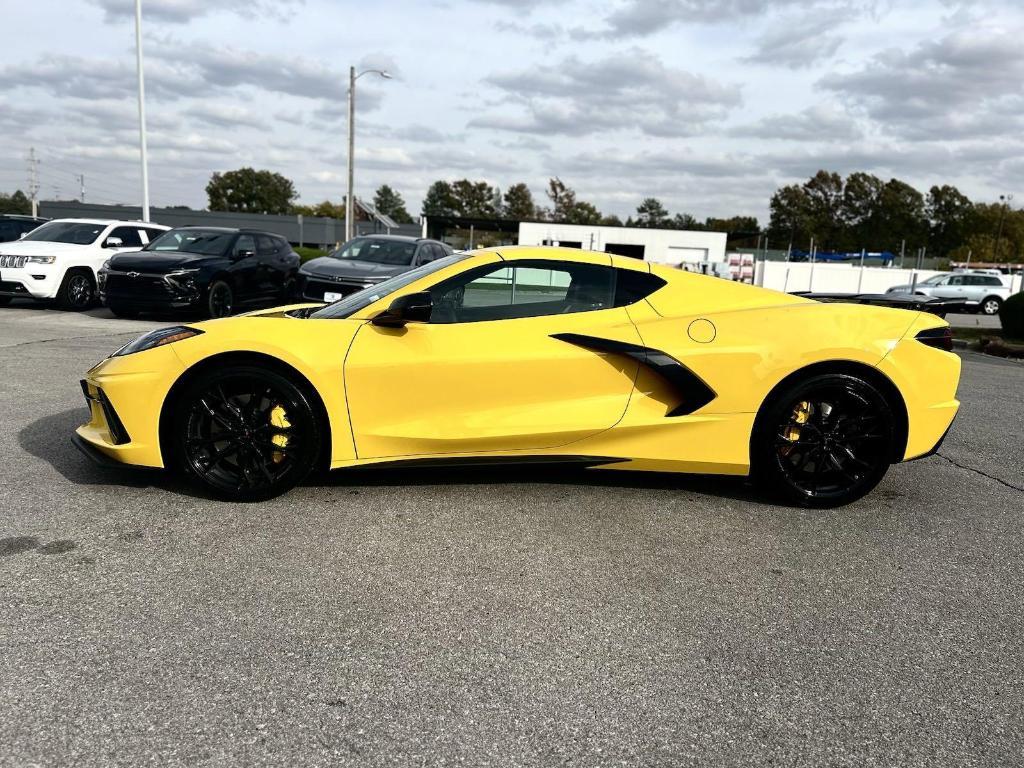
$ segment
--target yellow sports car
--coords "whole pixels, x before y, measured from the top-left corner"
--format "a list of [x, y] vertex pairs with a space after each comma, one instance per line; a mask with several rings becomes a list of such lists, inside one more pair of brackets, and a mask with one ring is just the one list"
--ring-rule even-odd
[[607, 469], [749, 475], [784, 503], [833, 507], [859, 498], [878, 483], [891, 463], [922, 457], [936, 450], [958, 410], [956, 395], [960, 367], [947, 324], [933, 315], [890, 308], [825, 303], [602, 253], [560, 248], [504, 247], [447, 256], [326, 305], [297, 305], [146, 333], [91, 369], [82, 383], [92, 419], [77, 430], [76, 444], [96, 460], [177, 470], [215, 495], [234, 500], [262, 500], [287, 491], [315, 469], [422, 462], [578, 462]]

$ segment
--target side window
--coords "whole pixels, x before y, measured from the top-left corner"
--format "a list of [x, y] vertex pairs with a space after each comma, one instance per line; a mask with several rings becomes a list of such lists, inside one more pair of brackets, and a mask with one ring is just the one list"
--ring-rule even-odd
[[256, 235], [257, 247], [257, 253], [261, 256], [269, 256], [274, 254], [277, 250], [277, 246], [273, 239], [266, 235]]
[[991, 277], [985, 278], [985, 284], [991, 286], [1001, 287], [1003, 285], [1002, 281], [997, 277]]
[[948, 284], [950, 285], [959, 286], [963, 284], [963, 277], [961, 276], [951, 277]]
[[650, 273], [624, 269], [616, 269], [617, 274], [615, 294], [615, 306], [627, 306], [642, 300], [662, 287], [667, 284], [665, 280]]
[[143, 230], [146, 234], [148, 238], [148, 242], [152, 242], [157, 238], [164, 233], [164, 230], [155, 229], [151, 228], [144, 228]]
[[121, 247], [136, 247], [141, 248], [143, 244], [138, 229], [131, 227], [116, 227], [111, 231], [107, 237], [119, 238], [122, 242]]
[[276, 237], [275, 235], [272, 239], [276, 247], [276, 252], [286, 254], [291, 251], [291, 247], [287, 240], [281, 237]]
[[526, 261], [508, 265], [489, 265], [440, 283], [431, 290], [433, 306], [432, 323], [474, 322], [531, 317], [599, 310], [614, 307], [615, 291], [615, 270], [597, 265], [555, 262]]
[[0, 241], [7, 241], [17, 239], [20, 233], [19, 229], [16, 222], [0, 221]]
[[237, 239], [233, 250], [236, 255], [246, 251], [251, 253], [255, 253], [256, 247], [253, 236], [249, 235], [240, 235]]

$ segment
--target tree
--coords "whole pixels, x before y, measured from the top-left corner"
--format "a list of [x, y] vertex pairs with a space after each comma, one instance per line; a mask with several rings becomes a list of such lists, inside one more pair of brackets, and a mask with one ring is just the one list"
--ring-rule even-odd
[[877, 240], [877, 227], [879, 223], [879, 206], [884, 182], [879, 178], [871, 174], [858, 172], [848, 175], [843, 189], [840, 215], [846, 231], [841, 247], [848, 250], [868, 246]]
[[931, 187], [926, 202], [926, 215], [929, 221], [929, 247], [933, 254], [946, 256], [959, 247], [964, 245], [971, 232], [977, 225], [977, 214], [974, 204], [955, 187], [948, 185]]
[[567, 213], [564, 222], [571, 224], [585, 224], [596, 225], [601, 223], [603, 217], [601, 213], [593, 204], [583, 201], [577, 201]]
[[548, 189], [546, 193], [552, 204], [552, 208], [548, 215], [549, 220], [557, 222], [565, 222], [576, 204], [576, 196], [574, 190], [568, 187], [557, 176], [549, 179]]
[[485, 181], [474, 182], [467, 179], [462, 179], [452, 183], [451, 188], [458, 215], [466, 217], [491, 217], [496, 215], [493, 205], [494, 197], [494, 189]]
[[405, 224], [412, 223], [412, 218], [406, 209], [402, 196], [385, 183], [379, 187], [375, 193], [373, 203], [378, 212], [390, 217], [399, 224]]
[[704, 228], [695, 217], [688, 213], [677, 213], [667, 225], [669, 227], [673, 229], [686, 230], [700, 230]]
[[810, 213], [810, 202], [806, 191], [802, 186], [793, 184], [780, 188], [770, 198], [770, 213], [769, 238], [784, 244], [788, 248], [797, 248], [806, 247], [811, 235], [812, 224]]
[[422, 204], [422, 216], [458, 216], [458, 203], [455, 199], [451, 183], [439, 180], [434, 182], [428, 189]]
[[0, 194], [0, 213], [28, 215], [31, 213], [31, 202], [27, 196], [20, 190], [16, 190], [12, 195]]
[[669, 213], [657, 198], [649, 197], [644, 199], [637, 209], [637, 226], [641, 227], [652, 228], [665, 227], [669, 222]]
[[507, 218], [522, 221], [529, 221], [537, 218], [537, 210], [531, 193], [526, 183], [518, 183], [506, 188], [503, 199], [503, 215]]
[[606, 226], [611, 226], [620, 227], [624, 226], [622, 220], [618, 216], [613, 214], [609, 214], [604, 216], [600, 222], [601, 225]]
[[280, 174], [266, 170], [254, 170], [248, 166], [234, 171], [213, 174], [206, 188], [210, 211], [244, 212], [272, 214], [288, 214], [297, 195], [293, 182]]
[[325, 217], [339, 219], [345, 219], [345, 206], [341, 203], [333, 203], [328, 200], [325, 200], [315, 205], [296, 205], [292, 206], [291, 213], [314, 217]]
[[816, 241], [816, 246], [821, 250], [836, 248], [843, 229], [840, 213], [842, 201], [843, 183], [842, 177], [837, 173], [820, 170], [803, 185], [807, 198], [811, 229]]

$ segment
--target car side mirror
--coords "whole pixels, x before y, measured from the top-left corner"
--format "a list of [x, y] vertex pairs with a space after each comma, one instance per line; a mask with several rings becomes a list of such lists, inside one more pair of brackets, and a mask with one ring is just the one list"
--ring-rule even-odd
[[255, 251], [251, 250], [239, 250], [234, 253], [233, 256], [236, 260], [239, 260], [251, 257], [255, 255]]
[[420, 292], [401, 296], [395, 299], [387, 309], [372, 319], [373, 324], [381, 327], [396, 328], [404, 327], [408, 322], [429, 322], [432, 310], [432, 300], [429, 292]]
[[123, 240], [118, 237], [111, 236], [106, 238], [105, 242], [103, 247], [108, 248], [116, 248], [123, 247]]

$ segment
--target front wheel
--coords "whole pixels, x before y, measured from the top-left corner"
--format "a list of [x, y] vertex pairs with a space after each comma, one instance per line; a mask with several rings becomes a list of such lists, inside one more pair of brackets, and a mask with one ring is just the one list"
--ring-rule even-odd
[[989, 316], [998, 315], [1002, 302], [998, 297], [987, 297], [981, 304], [980, 308], [982, 313]]
[[821, 508], [836, 507], [855, 501], [870, 492], [883, 478], [893, 458], [895, 442], [894, 416], [885, 398], [869, 383], [855, 376], [842, 374], [826, 374], [812, 377], [791, 387], [764, 405], [758, 417], [751, 448], [752, 474], [762, 488], [784, 503]]
[[289, 378], [265, 367], [239, 366], [200, 375], [188, 384], [174, 405], [170, 430], [171, 454], [178, 469], [204, 489], [225, 500], [238, 501], [258, 501], [278, 496], [302, 481], [316, 465], [320, 450], [321, 428], [307, 394]]
[[210, 286], [207, 293], [207, 313], [210, 318], [220, 318], [230, 316], [234, 309], [234, 301], [233, 292], [229, 284], [221, 280], [216, 280]]
[[66, 273], [57, 293], [56, 297], [58, 306], [63, 309], [75, 311], [81, 311], [87, 309], [92, 305], [95, 295], [95, 284], [91, 273], [86, 270], [71, 270]]

